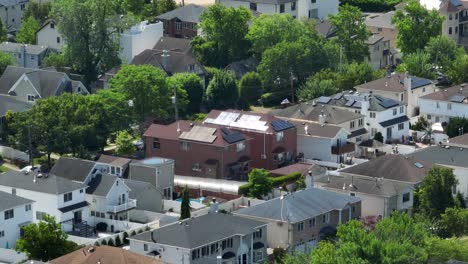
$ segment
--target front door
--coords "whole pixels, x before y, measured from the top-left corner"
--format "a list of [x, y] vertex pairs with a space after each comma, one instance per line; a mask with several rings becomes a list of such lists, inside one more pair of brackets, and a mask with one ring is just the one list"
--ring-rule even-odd
[[81, 223], [82, 221], [82, 211], [75, 211], [74, 214], [74, 223]]
[[392, 127], [388, 127], [387, 130], [387, 136], [386, 140], [389, 141], [391, 141], [392, 137]]

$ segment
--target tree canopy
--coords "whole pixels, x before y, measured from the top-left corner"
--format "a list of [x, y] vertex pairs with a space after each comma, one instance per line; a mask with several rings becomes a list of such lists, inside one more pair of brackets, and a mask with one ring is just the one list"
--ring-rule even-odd
[[404, 57], [404, 63], [399, 65], [398, 72], [407, 72], [411, 75], [416, 76], [422, 78], [435, 79], [435, 74], [433, 70], [433, 66], [431, 63], [431, 59], [430, 54], [422, 50], [417, 51], [409, 54]]
[[0, 42], [3, 42], [7, 40], [7, 31], [4, 25], [3, 24], [2, 20], [0, 18]]
[[258, 104], [258, 101], [263, 92], [263, 83], [259, 74], [255, 72], [249, 72], [244, 75], [241, 79], [239, 83], [239, 91], [240, 99], [244, 101], [249, 105], [253, 105]]
[[128, 131], [122, 130], [124, 131], [117, 132], [116, 143], [116, 152], [118, 155], [127, 156], [131, 155], [135, 153], [135, 148], [133, 144], [133, 138], [130, 133], [126, 132]]
[[429, 55], [431, 64], [442, 67], [443, 70], [448, 69], [452, 65], [452, 61], [456, 60], [459, 57], [464, 55], [466, 53], [462, 47], [458, 47], [456, 42], [449, 38], [441, 35], [442, 36], [432, 37], [425, 48], [425, 50]]
[[446, 130], [446, 134], [450, 137], [449, 138], [455, 137], [461, 135], [460, 127], [461, 128], [463, 129], [463, 133], [468, 133], [468, 119], [464, 117], [455, 117], [450, 119], [445, 130]]
[[23, 14], [23, 19], [30, 18], [28, 17], [33, 17], [40, 25], [44, 24], [46, 20], [50, 18], [50, 14], [52, 7], [52, 2], [39, 2], [33, 1], [28, 3], [25, 10]]
[[1, 76], [7, 67], [10, 66], [15, 65], [15, 61], [13, 57], [10, 54], [3, 52], [0, 51], [0, 76]]
[[198, 113], [200, 109], [200, 105], [202, 104], [203, 100], [204, 88], [201, 79], [196, 74], [192, 73], [179, 73], [174, 75], [169, 78], [169, 82], [173, 85], [177, 86], [179, 90], [181, 89], [186, 91], [187, 95], [188, 104], [186, 108], [186, 115], [190, 115], [196, 113]]
[[236, 80], [234, 75], [230, 72], [226, 71], [217, 71], [214, 75], [211, 81], [210, 81], [206, 90], [206, 96], [210, 107], [220, 109], [235, 108], [239, 97], [239, 93]]
[[21, 26], [18, 31], [16, 37], [16, 41], [20, 43], [29, 44], [35, 44], [36, 40], [36, 33], [39, 28], [40, 28], [40, 24], [33, 16], [29, 16], [31, 17], [28, 17], [22, 22]]
[[188, 187], [189, 186], [185, 186], [183, 190], [182, 191], [182, 197], [181, 206], [180, 213], [181, 211], [180, 220], [187, 219], [191, 217], [190, 195]]
[[433, 167], [428, 173], [424, 179], [422, 184], [421, 193], [419, 197], [419, 205], [422, 213], [431, 218], [439, 218], [441, 214], [445, 212], [446, 208], [452, 207], [455, 205], [452, 190], [453, 186], [457, 184], [457, 182], [452, 169], [443, 167]]
[[454, 84], [459, 84], [463, 83], [468, 82], [468, 55], [464, 54], [462, 55], [457, 57], [452, 63], [452, 65], [448, 68], [447, 73], [451, 80]]
[[270, 178], [269, 177], [269, 172], [264, 169], [260, 169], [254, 168], [249, 174], [248, 179], [250, 187], [249, 190], [249, 196], [261, 199], [263, 195], [264, 196], [270, 193], [272, 189], [272, 182]]

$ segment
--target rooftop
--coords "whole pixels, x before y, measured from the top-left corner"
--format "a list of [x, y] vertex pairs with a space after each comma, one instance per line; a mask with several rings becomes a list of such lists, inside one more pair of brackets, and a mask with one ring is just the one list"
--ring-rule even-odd
[[465, 83], [460, 85], [452, 86], [452, 87], [444, 89], [439, 89], [439, 90], [427, 95], [420, 97], [420, 99], [424, 99], [440, 101], [445, 101], [455, 103], [459, 103], [468, 104], [468, 86], [467, 88]]
[[131, 159], [115, 156], [108, 155], [102, 154], [99, 158], [97, 162], [108, 164], [121, 167], [126, 166], [132, 161]]
[[390, 12], [378, 14], [372, 14], [366, 17], [365, 22], [365, 23], [368, 27], [387, 28], [391, 29], [395, 29], [395, 27], [391, 22], [392, 19], [395, 13], [395, 11], [390, 11]]
[[319, 124], [321, 123], [309, 121], [293, 120], [290, 119], [289, 122], [291, 122], [297, 129], [297, 135], [314, 137], [329, 138], [335, 138], [338, 134], [343, 128], [339, 126], [326, 124], [322, 125]]
[[28, 110], [33, 107], [33, 103], [22, 100], [19, 98], [15, 96], [11, 96], [2, 94], [0, 94], [0, 117], [1, 117], [5, 116], [8, 111], [17, 112], [23, 112]]
[[25, 53], [33, 55], [38, 55], [42, 53], [47, 51], [48, 47], [46, 46], [42, 46], [27, 44], [16, 43], [10, 42], [2, 42], [0, 45], [0, 50], [4, 52], [11, 52], [20, 53], [24, 47]]
[[398, 101], [381, 96], [377, 95], [373, 95], [367, 92], [363, 93], [356, 92], [352, 91], [346, 91], [330, 96], [322, 96], [312, 101], [312, 106], [320, 105], [324, 105], [340, 107], [358, 110], [362, 108], [362, 103], [366, 101], [369, 102], [369, 106], [368, 110], [371, 111], [379, 112], [396, 107], [402, 105], [399, 101]]
[[[368, 90], [382, 91], [399, 93], [406, 92], [406, 89], [404, 83], [404, 78], [405, 78], [404, 74], [395, 74], [385, 77], [372, 81], [362, 84], [356, 86], [356, 88], [360, 88]], [[432, 80], [421, 78], [414, 76], [409, 76], [411, 83], [411, 90], [415, 89], [432, 84]]]
[[468, 133], [466, 134], [449, 139], [449, 140], [448, 144], [451, 145], [456, 146], [460, 146], [468, 148]]
[[188, 219], [153, 230], [130, 237], [132, 239], [151, 243], [155, 243], [189, 249], [193, 249], [217, 241], [233, 236], [240, 235], [247, 235], [252, 233], [260, 227], [267, 224], [264, 222], [248, 219], [228, 214], [216, 213], [212, 213]]
[[468, 148], [453, 147], [441, 146], [434, 146], [426, 148], [414, 152], [407, 156], [419, 159], [427, 162], [441, 165], [452, 166], [468, 168], [468, 161], [467, 157], [468, 153]]
[[313, 164], [297, 163], [290, 165], [273, 170], [269, 172], [273, 175], [282, 176], [297, 172], [301, 173], [303, 175], [307, 175], [309, 171], [312, 172], [312, 176], [323, 174], [326, 172], [326, 169], [317, 165]]
[[167, 12], [156, 17], [158, 19], [162, 19], [169, 20], [174, 18], [178, 18], [183, 21], [185, 22], [200, 23], [201, 21], [200, 15], [208, 8], [205, 7], [193, 4], [189, 4], [175, 9], [171, 11]]
[[419, 158], [408, 158], [402, 155], [390, 154], [385, 155], [364, 163], [359, 164], [339, 171], [342, 173], [371, 177], [376, 178], [380, 178], [397, 181], [416, 184], [421, 182], [427, 174], [430, 169], [435, 165], [431, 162], [425, 161]]
[[295, 223], [335, 210], [343, 209], [347, 204], [359, 202], [360, 198], [315, 188], [304, 189], [284, 196], [269, 200], [263, 203], [250, 207], [238, 210], [233, 213], [236, 215], [246, 215], [266, 219], [270, 219], [280, 221], [285, 221]]
[[190, 39], [177, 38], [169, 37], [161, 37], [154, 47], [153, 50], [161, 51], [168, 50], [166, 51], [171, 51], [183, 53], [191, 52], [192, 48]]
[[368, 37], [368, 38], [365, 42], [365, 44], [372, 45], [373, 45], [385, 38], [382, 35], [378, 34], [372, 34], [372, 35]]
[[51, 169], [50, 173], [58, 176], [64, 178], [74, 181], [80, 182], [84, 182], [88, 176], [91, 172], [95, 165], [95, 162], [76, 158], [71, 158], [61, 157], [55, 164]]
[[3, 211], [23, 205], [30, 204], [34, 203], [34, 201], [18, 196], [8, 193], [1, 191], [0, 192], [0, 202], [1, 200], [0, 207], [0, 212]]
[[107, 196], [107, 195], [112, 188], [115, 183], [118, 179], [118, 177], [107, 174], [101, 175], [103, 174], [97, 174], [89, 183], [89, 185], [87, 189], [86, 188], [86, 193], [98, 196], [103, 196], [103, 197]]

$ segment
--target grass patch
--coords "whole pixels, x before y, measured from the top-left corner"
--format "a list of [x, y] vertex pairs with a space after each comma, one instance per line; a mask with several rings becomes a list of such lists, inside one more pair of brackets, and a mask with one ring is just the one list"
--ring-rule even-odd
[[6, 172], [10, 171], [10, 169], [2, 165], [0, 165], [0, 173]]

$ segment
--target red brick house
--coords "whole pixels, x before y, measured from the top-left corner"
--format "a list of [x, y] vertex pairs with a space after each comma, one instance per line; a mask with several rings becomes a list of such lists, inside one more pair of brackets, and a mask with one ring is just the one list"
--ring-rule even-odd
[[250, 167], [251, 158], [250, 155], [250, 146], [251, 138], [240, 133], [217, 125], [194, 123], [190, 121], [181, 120], [168, 125], [152, 124], [144, 133], [146, 151], [146, 157], [156, 156], [175, 160], [175, 174], [187, 176], [210, 178], [242, 180], [246, 180]]
[[251, 168], [263, 168], [270, 170], [290, 164], [295, 159], [297, 152], [297, 128], [290, 122], [279, 119], [271, 115], [267, 114], [233, 110], [220, 111], [218, 110], [212, 110], [204, 121], [204, 124], [215, 124], [241, 133], [252, 138], [250, 145]]
[[207, 8], [193, 4], [189, 4], [160, 15], [156, 17], [158, 20], [163, 22], [164, 30], [164, 36], [168, 37], [185, 38], [192, 39], [198, 35], [198, 26], [201, 21], [200, 16]]

